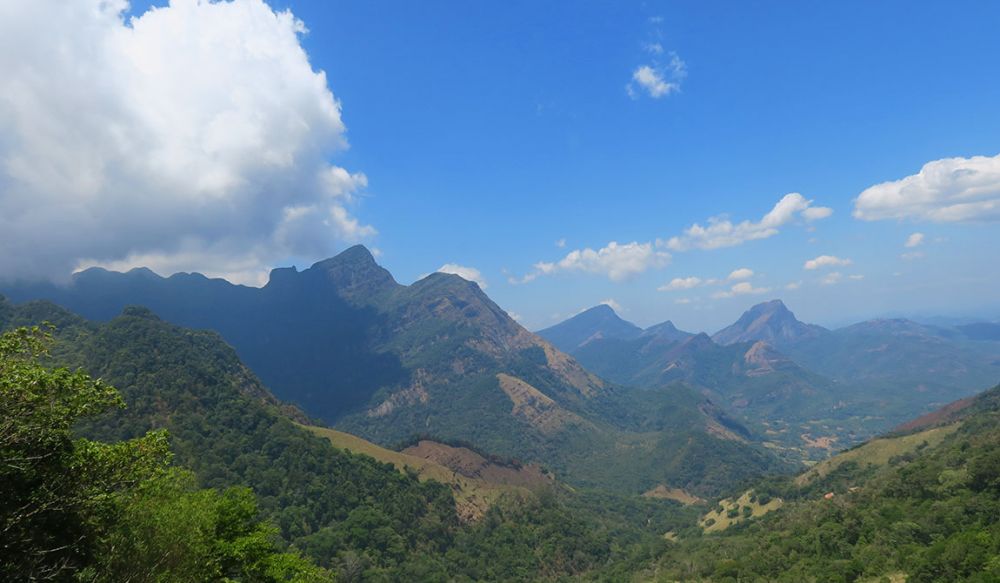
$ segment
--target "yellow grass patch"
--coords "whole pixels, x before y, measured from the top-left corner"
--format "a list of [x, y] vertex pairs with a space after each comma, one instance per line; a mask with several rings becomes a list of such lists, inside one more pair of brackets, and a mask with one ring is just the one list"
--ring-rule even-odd
[[383, 462], [393, 464], [400, 472], [405, 472], [407, 468], [415, 472], [421, 481], [433, 480], [451, 487], [456, 503], [456, 512], [462, 521], [473, 522], [481, 518], [490, 507], [506, 495], [523, 496], [530, 495], [530, 491], [523, 487], [492, 483], [479, 479], [467, 477], [439, 463], [420, 457], [387, 449], [356, 436], [331, 429], [312, 426], [301, 426], [313, 433], [330, 441], [335, 447], [359, 454], [364, 454]]
[[931, 447], [938, 445], [945, 437], [953, 432], [958, 428], [959, 424], [955, 424], [944, 426], [905, 436], [874, 439], [859, 447], [839, 454], [817, 464], [796, 478], [796, 484], [802, 486], [816, 479], [823, 478], [843, 464], [850, 461], [856, 462], [861, 466], [880, 466], [887, 465], [892, 457], [908, 453], [914, 451], [924, 443]]
[[[760, 504], [758, 500], [751, 502], [752, 491], [748, 491], [735, 500], [729, 498], [721, 500], [718, 505], [722, 507], [721, 512], [715, 509], [707, 513], [699, 520], [699, 524], [705, 532], [718, 532], [747, 519], [744, 515], [743, 509], [747, 507], [751, 508], [750, 517], [760, 517], [783, 506], [784, 502], [778, 498], [773, 498], [766, 504]], [[736, 509], [737, 513], [736, 517], [730, 517], [729, 512]]]

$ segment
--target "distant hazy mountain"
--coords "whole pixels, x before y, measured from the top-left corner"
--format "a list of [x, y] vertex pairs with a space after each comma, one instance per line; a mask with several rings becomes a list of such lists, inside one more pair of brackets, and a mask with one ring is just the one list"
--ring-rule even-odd
[[669, 320], [649, 327], [643, 330], [642, 336], [652, 336], [665, 341], [675, 341], [684, 340], [693, 336], [692, 333], [680, 330]]
[[779, 348], [810, 338], [822, 336], [828, 331], [823, 327], [800, 322], [781, 300], [772, 300], [754, 306], [744, 313], [734, 324], [721, 330], [711, 337], [716, 343], [726, 345], [741, 342], [753, 342], [761, 340]]
[[[940, 405], [968, 395], [993, 385], [1000, 379], [1000, 344], [993, 342], [976, 342], [942, 328], [926, 326], [905, 319], [880, 319], [865, 321], [787, 346], [786, 352], [799, 363], [817, 372], [851, 385], [866, 387], [872, 395], [887, 399], [905, 399], [912, 403]], [[907, 413], [904, 418], [915, 416]]]
[[380, 444], [390, 446], [419, 435], [470, 442], [486, 451], [541, 463], [572, 483], [642, 491], [661, 484], [707, 493], [779, 465], [774, 456], [755, 445], [752, 433], [686, 385], [641, 395], [609, 385], [548, 342], [522, 328], [474, 284], [455, 275], [435, 273], [409, 286], [400, 285], [359, 245], [300, 272], [292, 268], [275, 269], [263, 289], [249, 288], [188, 273], [162, 278], [147, 270], [116, 273], [95, 269], [78, 274], [70, 286], [14, 285], [5, 290], [15, 302], [39, 297], [52, 300], [92, 319], [107, 320], [129, 305], [144, 305], [174, 324], [217, 330], [279, 398], [298, 404], [307, 413]]
[[818, 450], [845, 446], [952, 401], [972, 394], [1000, 381], [1000, 342], [993, 341], [994, 324], [980, 324], [958, 327], [926, 326], [907, 320], [872, 320], [832, 331], [798, 321], [779, 299], [751, 307], [738, 321], [710, 338], [705, 335], [655, 336], [650, 329], [634, 338], [596, 338], [573, 350], [572, 354], [586, 369], [615, 382], [647, 388], [663, 387], [680, 380], [704, 392], [749, 423], [766, 422], [771, 439], [789, 447], [804, 447], [814, 455]]
[[630, 340], [641, 337], [654, 337], [671, 342], [691, 337], [691, 333], [678, 330], [670, 320], [643, 329], [623, 319], [608, 305], [600, 304], [551, 327], [536, 332], [559, 349], [571, 354], [590, 343], [600, 340], [614, 339], [619, 340]]
[[[806, 446], [802, 431], [787, 430], [788, 425], [829, 418], [837, 405], [839, 391], [830, 380], [805, 369], [763, 341], [754, 343], [744, 342], [723, 346], [715, 343], [708, 335], [701, 333], [674, 342], [650, 335], [631, 340], [606, 340], [590, 343], [575, 352], [574, 356], [588, 369], [615, 382], [653, 389], [680, 382], [698, 389], [750, 423], [765, 422], [778, 432], [771, 438], [788, 447]], [[822, 455], [822, 451], [808, 453], [806, 457]]]
[[958, 329], [967, 337], [972, 340], [977, 340], [1000, 341], [1000, 323], [982, 322], [980, 323], [974, 323], [957, 326]]
[[600, 304], [551, 327], [538, 331], [538, 335], [546, 339], [562, 351], [571, 353], [575, 350], [591, 341], [604, 338], [627, 339], [635, 338], [642, 334], [642, 329], [634, 324], [619, 317], [615, 311], [608, 305]]

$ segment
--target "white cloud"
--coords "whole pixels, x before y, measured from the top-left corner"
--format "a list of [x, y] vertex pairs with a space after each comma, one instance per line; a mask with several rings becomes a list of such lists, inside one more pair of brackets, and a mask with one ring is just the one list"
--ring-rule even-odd
[[812, 207], [813, 201], [805, 199], [800, 193], [791, 193], [785, 195], [759, 222], [745, 221], [735, 224], [724, 217], [713, 217], [708, 220], [708, 226], [703, 226], [696, 223], [684, 231], [683, 235], [673, 237], [664, 243], [672, 251], [685, 251], [693, 248], [702, 249], [715, 249], [740, 245], [749, 241], [768, 238], [779, 233], [779, 228], [793, 221], [798, 217], [808, 222], [830, 216], [832, 210], [826, 207]]
[[824, 285], [833, 285], [838, 283], [843, 279], [843, 274], [839, 272], [830, 272], [820, 280], [820, 283]]
[[451, 263], [447, 263], [436, 270], [437, 272], [457, 275], [469, 281], [477, 283], [481, 289], [485, 290], [488, 286], [486, 281], [479, 270], [475, 268]]
[[373, 236], [376, 230], [350, 213], [366, 177], [329, 164], [330, 155], [347, 147], [339, 103], [328, 88], [325, 73], [314, 71], [299, 41], [306, 28], [289, 11], [275, 12], [261, 0], [222, 2], [179, 0], [125, 21], [125, 0], [37, 0], [4, 4], [0, 18], [0, 220], [0, 276], [65, 276], [83, 260], [125, 268], [146, 260], [162, 269], [199, 270], [211, 275], [238, 273], [239, 281], [259, 282], [265, 267], [285, 257], [321, 258], [347, 243]]
[[572, 251], [557, 262], [539, 262], [534, 265], [535, 270], [519, 280], [511, 280], [512, 283], [527, 283], [541, 276], [564, 272], [580, 272], [605, 276], [616, 282], [625, 280], [649, 270], [666, 266], [670, 260], [670, 254], [654, 249], [653, 243], [642, 243], [634, 242], [622, 244], [612, 241], [606, 246], [596, 251], [590, 248]]
[[862, 220], [907, 219], [940, 222], [989, 222], [1000, 221], [1000, 155], [992, 157], [978, 156], [967, 158], [947, 158], [926, 163], [917, 174], [872, 186], [862, 192], [855, 201], [854, 217]]
[[786, 290], [792, 291], [797, 290], [801, 288], [803, 282], [801, 281], [795, 281], [797, 282], [792, 282], [788, 283], [785, 287]]
[[566, 240], [565, 238], [561, 238], [555, 242], [556, 247], [561, 248], [565, 248], [566, 244]]
[[849, 279], [857, 281], [863, 280], [865, 276], [861, 274], [852, 274], [848, 276]]
[[718, 292], [711, 296], [716, 299], [729, 298], [740, 295], [758, 294], [767, 293], [771, 288], [756, 288], [749, 282], [741, 282], [732, 286], [729, 291]]
[[923, 244], [925, 237], [924, 233], [916, 232], [909, 235], [904, 245], [907, 248], [914, 248], [919, 246]]
[[670, 282], [659, 287], [657, 291], [664, 291], [685, 290], [695, 288], [704, 283], [702, 279], [697, 277], [691, 276], [693, 277], [679, 278], [673, 278]]
[[[744, 221], [736, 225], [722, 217], [710, 218], [708, 228], [695, 224], [684, 231], [683, 235], [673, 237], [668, 240], [658, 239], [649, 243], [634, 242], [623, 245], [612, 242], [597, 252], [589, 248], [570, 252], [565, 258], [557, 262], [539, 262], [534, 265], [534, 271], [520, 278], [508, 277], [509, 284], [518, 284], [530, 282], [541, 276], [564, 271], [577, 271], [602, 274], [615, 281], [620, 281], [653, 268], [660, 268], [670, 263], [671, 255], [665, 251], [658, 251], [664, 247], [674, 251], [685, 251], [693, 249], [714, 249], [739, 245], [751, 240], [763, 239], [778, 234], [779, 228], [799, 219], [807, 222], [828, 216], [833, 212], [825, 207], [816, 207], [799, 193], [786, 194], [759, 222]], [[730, 274], [731, 278], [753, 276], [753, 271], [743, 267]], [[722, 282], [716, 279], [703, 280], [702, 285], [714, 285]], [[661, 291], [687, 288], [673, 288], [672, 282], [660, 287]], [[812, 213], [812, 218], [807, 218], [804, 212], [811, 209], [821, 212]]]
[[[682, 80], [687, 76], [686, 65], [682, 59], [675, 53], [669, 53], [669, 59], [665, 63], [655, 59], [652, 64], [641, 65], [633, 70], [631, 81], [626, 85], [626, 92], [634, 99], [639, 97], [640, 92], [644, 92], [653, 99], [657, 99], [667, 96], [680, 90]], [[663, 52], [663, 47], [658, 43], [649, 46], [659, 48], [659, 52], [647, 47], [647, 50], [655, 55]]]
[[900, 255], [900, 257], [904, 260], [910, 261], [915, 260], [921, 259], [925, 257], [924, 253], [920, 251], [914, 251], [912, 252], [907, 252]]
[[845, 266], [853, 264], [851, 260], [846, 258], [841, 258], [830, 255], [822, 255], [813, 259], [807, 260], [804, 264], [804, 269], [809, 270], [814, 270], [826, 267], [835, 266]]
[[754, 274], [753, 270], [746, 268], [740, 268], [731, 272], [727, 278], [729, 280], [742, 280], [751, 278]]
[[674, 303], [677, 304], [684, 305], [692, 303], [692, 300], [689, 298], [679, 298], [674, 300]]
[[802, 210], [802, 217], [807, 221], [813, 221], [827, 218], [833, 214], [832, 208], [826, 207], [810, 207]]
[[664, 48], [661, 43], [657, 42], [646, 43], [643, 47], [649, 54], [660, 55], [664, 53]]

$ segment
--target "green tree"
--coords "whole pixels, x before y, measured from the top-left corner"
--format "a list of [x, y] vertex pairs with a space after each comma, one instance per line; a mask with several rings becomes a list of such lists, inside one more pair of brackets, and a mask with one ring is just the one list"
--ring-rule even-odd
[[167, 432], [154, 430], [134, 439], [109, 444], [75, 437], [72, 429], [82, 419], [125, 405], [116, 389], [83, 373], [42, 366], [52, 340], [48, 329], [23, 327], [0, 335], [0, 581], [73, 579], [89, 581], [201, 581], [306, 582], [332, 580], [332, 576], [294, 553], [281, 552], [276, 548], [277, 529], [259, 522], [257, 502], [250, 489], [198, 490], [190, 472], [170, 467]]
[[129, 489], [163, 471], [170, 459], [165, 433], [153, 432], [134, 440], [111, 444], [73, 438], [72, 427], [77, 420], [124, 404], [115, 389], [80, 372], [46, 368], [38, 362], [47, 352], [51, 337], [47, 330], [35, 327], [18, 329], [0, 336], [0, 530], [0, 580], [58, 579], [88, 563], [92, 558], [99, 522], [114, 509], [111, 494]]

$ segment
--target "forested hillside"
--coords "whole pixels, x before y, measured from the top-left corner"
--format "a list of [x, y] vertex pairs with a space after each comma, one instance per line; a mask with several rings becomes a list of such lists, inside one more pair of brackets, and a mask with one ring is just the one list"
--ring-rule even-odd
[[[207, 504], [219, 487], [248, 486], [254, 497], [240, 503], [252, 504], [276, 530], [277, 539], [347, 580], [483, 580], [556, 579], [571, 575], [629, 572], [652, 558], [662, 546], [659, 531], [678, 528], [693, 516], [675, 502], [598, 494], [575, 493], [560, 486], [525, 497], [498, 500], [477, 523], [461, 525], [450, 489], [366, 456], [344, 452], [296, 424], [307, 419], [298, 410], [279, 404], [214, 333], [190, 331], [168, 324], [143, 308], [130, 308], [107, 324], [90, 323], [51, 304], [39, 302], [15, 307], [0, 300], [0, 327], [9, 328], [43, 320], [59, 326], [49, 362], [82, 368], [121, 390], [126, 408], [81, 421], [76, 430], [89, 438], [114, 443], [163, 429], [176, 467], [191, 468], [197, 487], [210, 489], [193, 496]], [[189, 492], [192, 486], [170, 486], [148, 502], [166, 501], [171, 488]], [[134, 509], [150, 520], [160, 519], [151, 506]]]
[[925, 425], [915, 432], [893, 436], [860, 446], [793, 480], [779, 480], [759, 484], [752, 490], [758, 499], [782, 499], [784, 507], [759, 519], [740, 523], [717, 534], [705, 535], [692, 528], [660, 559], [654, 572], [657, 580], [869, 581], [890, 580], [918, 583], [946, 581], [1000, 581], [1000, 386], [976, 398], [958, 418], [945, 418], [943, 426]]

